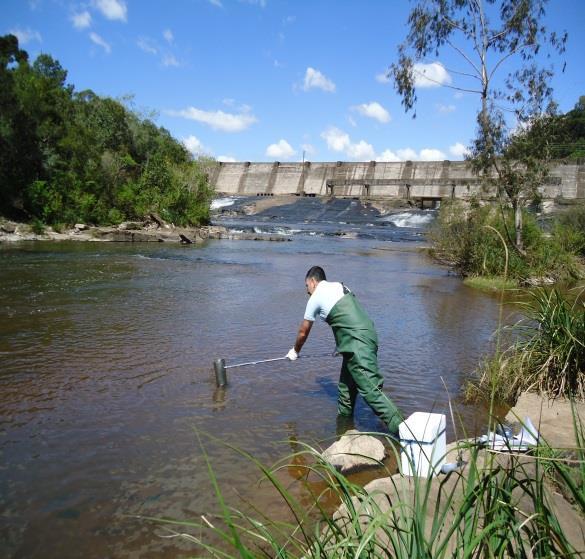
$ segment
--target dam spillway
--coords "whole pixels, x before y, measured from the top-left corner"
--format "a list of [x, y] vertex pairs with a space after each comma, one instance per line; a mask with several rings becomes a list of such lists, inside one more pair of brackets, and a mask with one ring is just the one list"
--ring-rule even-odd
[[[417, 199], [468, 198], [472, 196], [491, 197], [494, 193], [484, 191], [481, 179], [474, 175], [466, 162], [445, 160], [438, 162], [408, 161], [400, 162], [306, 162], [302, 163], [264, 162], [219, 162], [209, 173], [210, 181], [218, 194], [250, 196], [261, 195], [336, 196], [351, 197]], [[579, 163], [557, 163], [552, 165], [550, 175], [540, 190], [543, 199], [585, 199], [585, 164]]]

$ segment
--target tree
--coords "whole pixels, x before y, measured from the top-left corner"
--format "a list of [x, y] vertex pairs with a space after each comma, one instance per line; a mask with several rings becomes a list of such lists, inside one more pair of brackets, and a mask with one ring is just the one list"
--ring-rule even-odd
[[555, 157], [565, 159], [578, 159], [585, 158], [585, 96], [581, 96], [571, 111], [559, 117], [558, 125], [555, 130], [554, 136], [551, 139], [553, 152]]
[[[388, 69], [407, 112], [413, 109], [417, 101], [417, 87], [422, 79], [433, 82], [433, 77], [425, 73], [424, 64], [430, 56], [448, 55], [463, 66], [451, 67], [439, 63], [444, 71], [458, 81], [446, 86], [464, 93], [478, 95], [480, 102], [477, 118], [477, 129], [468, 158], [475, 172], [496, 189], [501, 201], [507, 200], [514, 207], [516, 235], [512, 245], [522, 254], [522, 208], [526, 201], [534, 197], [546, 174], [549, 149], [540, 142], [528, 142], [524, 132], [537, 123], [541, 134], [551, 121], [548, 117], [555, 114], [556, 106], [552, 99], [550, 81], [554, 71], [550, 57], [564, 52], [567, 35], [548, 31], [544, 25], [546, 0], [418, 0], [408, 19], [409, 30], [405, 40], [398, 48], [398, 61]], [[521, 158], [513, 163], [513, 157]]]
[[31, 132], [32, 125], [30, 117], [22, 107], [20, 102], [16, 78], [17, 74], [29, 72], [28, 54], [19, 48], [18, 41], [15, 35], [0, 36], [0, 212], [9, 215], [18, 215], [22, 210], [22, 195], [24, 187], [35, 177], [38, 159], [38, 150]]

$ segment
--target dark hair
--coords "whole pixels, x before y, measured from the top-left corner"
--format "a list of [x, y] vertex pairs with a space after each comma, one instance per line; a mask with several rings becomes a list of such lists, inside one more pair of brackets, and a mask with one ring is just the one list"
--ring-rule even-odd
[[321, 267], [317, 266], [312, 266], [308, 271], [306, 275], [305, 280], [309, 279], [310, 278], [314, 279], [319, 282], [327, 279], [324, 271]]

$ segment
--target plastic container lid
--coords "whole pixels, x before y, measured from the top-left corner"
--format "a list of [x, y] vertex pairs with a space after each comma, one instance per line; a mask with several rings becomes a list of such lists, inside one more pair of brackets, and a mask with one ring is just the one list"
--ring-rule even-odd
[[441, 414], [428, 413], [424, 412], [415, 412], [407, 419], [399, 425], [399, 436], [401, 440], [424, 442], [429, 443], [433, 443], [445, 428], [445, 415]]

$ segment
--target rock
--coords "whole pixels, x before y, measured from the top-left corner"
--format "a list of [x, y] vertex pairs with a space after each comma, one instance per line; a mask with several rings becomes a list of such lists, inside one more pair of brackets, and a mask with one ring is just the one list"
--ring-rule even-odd
[[122, 222], [118, 227], [119, 230], [123, 230], [134, 231], [140, 230], [144, 227], [141, 223], [133, 222]]
[[85, 231], [89, 229], [89, 226], [85, 224], [79, 223], [74, 226], [75, 231]]
[[515, 426], [514, 433], [518, 430], [525, 417], [529, 417], [542, 438], [551, 446], [555, 448], [575, 448], [578, 444], [573, 424], [573, 413], [577, 414], [577, 422], [585, 423], [585, 402], [571, 402], [563, 397], [552, 400], [531, 392], [526, 392], [521, 394], [513, 408], [508, 412], [505, 421]]
[[556, 283], [555, 279], [551, 277], [544, 276], [542, 277], [537, 277], [527, 278], [521, 283], [527, 287], [535, 287], [552, 285]]
[[14, 234], [16, 232], [17, 226], [15, 223], [9, 222], [3, 222], [0, 226], [0, 231], [10, 234]]
[[367, 467], [378, 466], [385, 456], [385, 449], [383, 443], [379, 440], [372, 436], [363, 434], [356, 430], [349, 430], [341, 437], [339, 441], [335, 442], [322, 453], [322, 458], [332, 465], [342, 473], [346, 473]]

